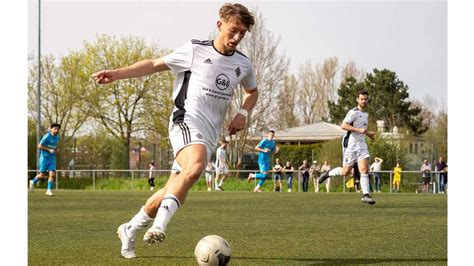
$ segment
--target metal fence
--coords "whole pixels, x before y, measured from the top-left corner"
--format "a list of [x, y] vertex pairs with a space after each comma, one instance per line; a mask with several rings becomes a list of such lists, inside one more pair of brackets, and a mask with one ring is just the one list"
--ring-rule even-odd
[[[127, 189], [134, 190], [138, 190], [137, 185], [139, 179], [148, 178], [149, 170], [115, 170], [92, 169], [88, 170], [56, 170], [55, 185], [56, 189], [89, 189], [90, 185], [93, 191], [98, 190], [96, 186], [98, 180], [113, 178], [117, 178], [125, 180], [130, 180], [131, 185]], [[402, 171], [401, 178], [401, 183], [400, 187], [402, 192], [411, 192], [416, 193], [421, 192], [421, 188], [423, 184], [422, 176], [419, 171]], [[393, 171], [380, 171], [382, 188], [383, 192], [393, 193]], [[346, 182], [353, 177], [349, 176], [347, 177], [333, 177], [331, 181], [332, 187], [331, 192], [349, 192], [346, 186]], [[242, 182], [247, 182], [246, 176], [250, 173], [258, 173], [258, 170], [229, 170], [229, 179], [233, 179]], [[440, 191], [440, 171], [431, 171], [430, 193], [436, 193]], [[293, 170], [293, 183], [296, 192], [302, 192], [302, 171], [298, 170]], [[155, 170], [156, 175], [161, 176], [168, 176], [172, 170]], [[72, 188], [74, 183], [80, 179], [88, 188]], [[275, 180], [275, 175], [270, 173], [271, 177], [267, 178], [267, 183], [273, 183]], [[37, 171], [35, 170], [28, 170], [29, 180]], [[285, 177], [285, 172], [282, 175], [283, 184], [287, 185], [287, 181]], [[311, 176], [308, 182], [308, 188], [312, 182], [314, 184]], [[374, 181], [371, 177], [371, 185], [374, 186]], [[258, 180], [253, 180], [255, 185]], [[444, 190], [447, 191], [447, 183]]]

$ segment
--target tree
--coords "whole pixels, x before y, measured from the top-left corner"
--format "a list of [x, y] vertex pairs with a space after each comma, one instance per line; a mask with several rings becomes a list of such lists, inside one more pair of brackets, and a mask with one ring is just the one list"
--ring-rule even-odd
[[413, 117], [409, 123], [409, 127], [411, 128], [414, 135], [418, 136], [427, 131], [431, 126], [433, 122], [434, 118], [434, 116], [430, 109], [426, 105], [419, 101], [415, 100], [412, 103], [412, 110], [415, 109], [420, 111]]
[[379, 137], [374, 141], [369, 141], [369, 152], [372, 158], [379, 157], [384, 160], [383, 165], [384, 170], [390, 170], [394, 168], [398, 161], [401, 165], [406, 165], [406, 156], [407, 152], [406, 149], [402, 148], [400, 144], [387, 138]]
[[[359, 82], [363, 80], [365, 76], [365, 73], [361, 70], [358, 69], [355, 62], [351, 60], [342, 68], [341, 75], [341, 80], [343, 81], [350, 77], [354, 77]], [[334, 100], [336, 99], [331, 99]]]
[[354, 77], [350, 76], [343, 81], [340, 85], [340, 89], [338, 91], [338, 98], [337, 103], [332, 101], [328, 101], [329, 115], [329, 121], [336, 124], [340, 124], [343, 120], [350, 109], [351, 110], [356, 105], [357, 93], [360, 90], [364, 88], [362, 83], [357, 81]]
[[373, 73], [367, 74], [364, 84], [365, 89], [369, 92], [370, 98], [369, 111], [372, 116], [372, 122], [379, 120], [384, 120], [387, 128], [390, 129], [396, 126], [401, 126], [411, 122], [413, 118], [419, 113], [417, 108], [413, 108], [409, 99], [408, 86], [397, 77], [396, 73], [386, 69], [380, 70], [374, 69]]
[[[92, 84], [91, 89], [98, 93], [88, 98], [87, 103], [93, 108], [92, 116], [114, 137], [121, 142], [124, 156], [122, 163], [122, 168], [129, 169], [129, 154], [131, 139], [134, 134], [139, 134], [150, 127], [147, 120], [150, 118], [150, 108], [144, 106], [145, 99], [152, 101], [151, 99], [157, 100], [156, 95], [168, 95], [172, 88], [171, 79], [168, 74], [158, 76], [154, 75], [137, 78], [121, 80], [107, 85], [102, 85]], [[130, 65], [140, 60], [160, 57], [164, 55], [165, 51], [156, 47], [148, 46], [145, 44], [144, 40], [136, 37], [124, 37], [120, 39], [106, 35], [99, 36], [94, 43], [85, 42], [85, 52], [88, 64], [87, 63], [86, 68], [90, 74], [102, 69], [113, 69]], [[169, 109], [168, 102], [164, 101], [165, 106], [155, 106], [160, 114], [165, 113], [169, 114]]]
[[[249, 127], [257, 131], [267, 130], [271, 127], [276, 125], [277, 121], [268, 119], [275, 116], [277, 108], [275, 95], [278, 95], [283, 86], [284, 79], [287, 75], [289, 62], [285, 55], [279, 54], [278, 50], [280, 38], [278, 38], [266, 28], [263, 16], [258, 10], [254, 11], [257, 23], [242, 41], [239, 46], [242, 52], [250, 58], [255, 72], [259, 94], [258, 103], [249, 115], [247, 119], [248, 128], [237, 133], [236, 140], [234, 146], [237, 159], [237, 166], [240, 166], [249, 131]], [[243, 98], [243, 94], [242, 90], [236, 90], [227, 113], [224, 125], [224, 130], [227, 128], [231, 120], [239, 109], [242, 104]]]
[[[61, 124], [61, 140], [59, 144], [60, 153], [58, 159], [58, 166], [66, 161], [69, 150], [67, 148], [77, 132], [90, 116], [91, 110], [89, 106], [83, 104], [81, 100], [89, 94], [88, 87], [90, 79], [84, 68], [84, 54], [77, 52], [72, 52], [70, 55], [63, 57], [59, 60], [59, 65], [56, 65], [54, 56], [46, 56], [41, 59], [42, 74], [41, 85], [41, 110], [44, 133], [48, 129], [50, 124], [55, 123]], [[29, 71], [28, 90], [28, 107], [29, 115], [36, 120], [37, 115], [36, 106], [37, 93], [36, 88], [38, 80], [37, 64], [32, 64]]]
[[325, 117], [327, 117], [329, 112], [327, 102], [335, 98], [336, 86], [335, 88], [336, 80], [336, 75], [339, 63], [335, 56], [324, 61], [322, 66], [318, 65], [314, 66], [308, 61], [304, 66], [300, 68], [299, 75], [299, 88], [295, 94], [297, 95], [299, 104], [298, 108], [305, 124], [311, 124], [321, 120]]
[[282, 89], [277, 97], [276, 121], [275, 126], [276, 129], [284, 129], [299, 126], [299, 121], [297, 113], [297, 97], [295, 97], [295, 91], [297, 91], [299, 86], [295, 76], [293, 75], [287, 75], [284, 80]]
[[424, 136], [425, 136], [427, 141], [434, 144], [434, 148], [435, 148], [433, 157], [436, 158], [439, 156], [441, 156], [447, 160], [448, 152], [448, 116], [447, 112], [441, 109], [438, 114], [434, 116], [434, 123], [432, 127], [426, 132]]
[[408, 86], [402, 81], [398, 79], [396, 73], [386, 69], [382, 70], [374, 69], [373, 73], [368, 73], [363, 81], [359, 82], [353, 77], [346, 78], [341, 84], [338, 94], [339, 95], [337, 103], [330, 101], [328, 103], [330, 111], [330, 120], [335, 123], [341, 123], [348, 111], [356, 106], [357, 92], [362, 89], [368, 90], [369, 96], [369, 104], [367, 110], [369, 114], [369, 124], [374, 125], [377, 120], [384, 120], [386, 128], [390, 129], [396, 126], [400, 127], [405, 126], [409, 127], [415, 135], [421, 134], [427, 130], [422, 124], [418, 116], [421, 112], [420, 108], [414, 105], [409, 100]]

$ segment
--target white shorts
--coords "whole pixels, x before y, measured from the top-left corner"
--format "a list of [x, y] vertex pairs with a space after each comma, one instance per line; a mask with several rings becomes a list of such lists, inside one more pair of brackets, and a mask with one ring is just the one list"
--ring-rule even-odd
[[365, 159], [369, 159], [370, 155], [367, 148], [367, 145], [365, 145], [360, 146], [350, 146], [347, 148], [343, 149], [343, 166], [353, 166], [354, 163]]
[[[184, 148], [190, 145], [198, 144], [206, 146], [207, 154], [206, 162], [209, 162], [213, 149], [213, 147], [209, 140], [205, 139], [204, 134], [198, 129], [189, 123], [170, 123], [169, 128], [169, 137], [173, 151], [174, 156], [176, 159], [177, 154]], [[178, 162], [177, 162], [175, 158], [171, 169], [173, 173], [179, 173], [182, 169]]]
[[213, 173], [209, 172], [206, 171], [205, 174], [206, 182], [210, 183], [211, 181], [212, 183], [213, 177]]
[[228, 174], [229, 171], [227, 166], [223, 165], [216, 168], [216, 174]]

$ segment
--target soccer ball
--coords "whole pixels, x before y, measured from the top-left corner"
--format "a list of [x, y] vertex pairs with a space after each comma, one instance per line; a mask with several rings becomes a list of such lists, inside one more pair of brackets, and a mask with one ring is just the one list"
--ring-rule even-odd
[[231, 249], [227, 241], [223, 238], [219, 236], [215, 235], [210, 235], [202, 238], [197, 244], [195, 250], [195, 256], [197, 261], [199, 265], [227, 265], [230, 260], [231, 253]]

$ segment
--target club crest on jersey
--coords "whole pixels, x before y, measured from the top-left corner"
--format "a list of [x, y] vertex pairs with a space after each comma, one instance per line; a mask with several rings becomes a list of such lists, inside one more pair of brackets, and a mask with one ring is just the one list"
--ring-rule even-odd
[[216, 82], [215, 80], [216, 85], [219, 90], [225, 90], [229, 87], [230, 83], [230, 79], [224, 74], [219, 74], [216, 78]]
[[241, 73], [240, 67], [238, 67], [235, 69], [235, 73], [237, 77], [239, 77]]

